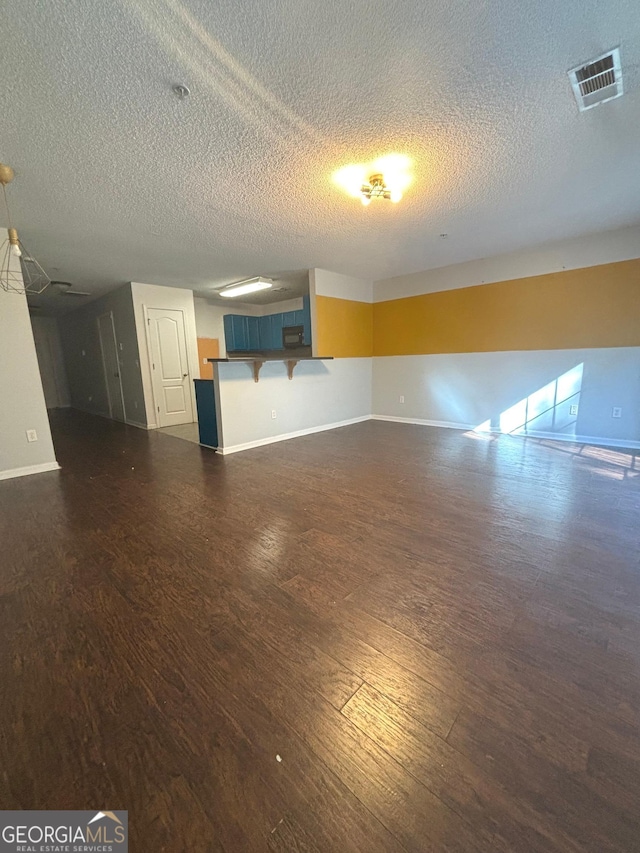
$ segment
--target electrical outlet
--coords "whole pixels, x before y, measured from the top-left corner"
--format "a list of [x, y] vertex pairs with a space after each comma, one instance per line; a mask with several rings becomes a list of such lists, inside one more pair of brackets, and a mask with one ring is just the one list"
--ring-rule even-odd
[[574, 416], [578, 414], [578, 404], [574, 404], [570, 406], [569, 414]]
[[29, 442], [36, 442], [38, 439], [36, 430], [31, 429], [26, 431], [26, 435], [28, 443]]
[[271, 411], [271, 417], [272, 419], [276, 419], [277, 415], [276, 411], [275, 409]]
[[203, 365], [207, 365], [208, 361], [206, 357], [203, 357]]
[[89, 396], [88, 399], [89, 402], [92, 402], [93, 398], [92, 396]]
[[403, 404], [405, 403], [405, 399], [404, 395], [400, 395], [399, 398], [399, 403]]
[[119, 344], [119, 348], [121, 352], [123, 349], [123, 345], [121, 341]]
[[83, 348], [82, 350], [82, 356], [84, 357], [86, 356], [86, 352]]
[[613, 407], [612, 412], [612, 417], [615, 418], [621, 418], [622, 416], [622, 408], [620, 407]]
[[136, 409], [138, 408], [138, 404], [137, 400], [135, 401], [134, 402], [134, 408]]

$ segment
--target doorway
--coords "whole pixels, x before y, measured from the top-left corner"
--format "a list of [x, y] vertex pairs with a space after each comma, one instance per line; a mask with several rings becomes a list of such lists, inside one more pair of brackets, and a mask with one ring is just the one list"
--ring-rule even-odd
[[178, 309], [168, 309], [148, 308], [146, 312], [153, 393], [158, 427], [171, 427], [195, 422], [190, 380], [190, 372], [186, 342], [185, 323], [183, 311]]
[[98, 329], [109, 408], [110, 418], [122, 422], [126, 421], [120, 369], [112, 311], [98, 317]]

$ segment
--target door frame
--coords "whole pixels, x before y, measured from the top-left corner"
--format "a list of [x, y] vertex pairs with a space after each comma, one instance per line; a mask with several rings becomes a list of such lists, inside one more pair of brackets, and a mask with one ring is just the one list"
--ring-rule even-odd
[[111, 310], [99, 315], [96, 319], [100, 349], [102, 358], [103, 372], [105, 382], [109, 412], [109, 418], [113, 420], [113, 408], [107, 375], [107, 370], [100, 321], [107, 316], [110, 320], [110, 326], [112, 335], [116, 362], [118, 366], [118, 382], [123, 415], [123, 423], [127, 422], [126, 410], [122, 385], [122, 381], [120, 359], [118, 353], [118, 345], [116, 336], [113, 312]]
[[181, 308], [156, 306], [143, 304], [142, 308], [143, 312], [147, 357], [150, 379], [150, 387], [155, 419], [157, 428], [161, 428], [154, 376], [154, 369], [150, 333], [150, 321], [149, 310], [178, 312], [182, 315], [182, 319], [185, 347], [185, 354], [188, 371], [189, 391], [188, 395], [190, 402], [192, 423], [197, 423], [195, 403], [195, 392], [193, 380], [194, 376], [189, 350], [187, 334], [187, 326], [185, 320], [185, 311]]

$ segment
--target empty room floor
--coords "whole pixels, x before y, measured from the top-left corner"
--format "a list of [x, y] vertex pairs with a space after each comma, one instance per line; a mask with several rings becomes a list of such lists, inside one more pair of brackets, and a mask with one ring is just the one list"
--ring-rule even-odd
[[61, 471], [0, 483], [0, 807], [7, 809], [128, 809], [133, 851], [292, 851], [394, 853], [401, 851], [576, 851], [640, 850], [640, 462], [631, 452], [503, 437], [493, 440], [459, 432], [372, 421], [224, 457], [193, 444], [73, 412], [62, 412], [53, 423]]
[[158, 432], [198, 444], [199, 442], [199, 432], [197, 422], [168, 427], [164, 427], [158, 430]]

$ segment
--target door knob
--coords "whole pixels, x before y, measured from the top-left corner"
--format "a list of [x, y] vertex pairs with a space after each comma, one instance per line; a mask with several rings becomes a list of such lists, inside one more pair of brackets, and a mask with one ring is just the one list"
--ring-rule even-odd
[[188, 373], [183, 373], [183, 378], [186, 378], [188, 375]]

